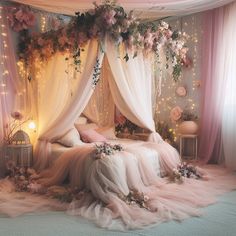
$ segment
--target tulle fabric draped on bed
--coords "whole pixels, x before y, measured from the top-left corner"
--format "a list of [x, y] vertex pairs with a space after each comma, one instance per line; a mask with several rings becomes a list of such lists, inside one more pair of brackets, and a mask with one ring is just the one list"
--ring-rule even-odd
[[[217, 168], [208, 169], [203, 180], [186, 179], [183, 184], [173, 183], [168, 183], [168, 179], [159, 177], [160, 173], [169, 173], [179, 162], [179, 156], [175, 149], [168, 144], [164, 142], [157, 144], [146, 142], [139, 142], [128, 144], [123, 143], [124, 150], [100, 159], [96, 159], [94, 145], [86, 145], [72, 149], [61, 156], [55, 163], [53, 167], [41, 173], [41, 177], [38, 181], [45, 186], [60, 185], [69, 175], [70, 185], [83, 191], [78, 200], [73, 200], [67, 207], [68, 214], [82, 216], [92, 220], [102, 227], [121, 230], [140, 228], [151, 224], [155, 224], [170, 220], [182, 220], [191, 216], [199, 216], [201, 213], [197, 207], [203, 207], [215, 202], [215, 196], [236, 187], [236, 176], [229, 174], [223, 169]], [[36, 211], [41, 208], [46, 209], [65, 209], [66, 205], [60, 205], [56, 200], [48, 199], [35, 195], [31, 195], [24, 193], [24, 199], [17, 197], [13, 197], [15, 194], [9, 194], [5, 187], [5, 193], [0, 191], [0, 211], [13, 216], [32, 211]], [[144, 208], [137, 204], [129, 204], [123, 199], [132, 191], [142, 194], [146, 199]], [[10, 202], [6, 198], [10, 197]]]

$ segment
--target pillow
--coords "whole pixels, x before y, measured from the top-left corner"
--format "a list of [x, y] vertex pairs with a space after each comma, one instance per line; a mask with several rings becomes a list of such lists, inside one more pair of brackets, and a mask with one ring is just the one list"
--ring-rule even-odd
[[70, 129], [66, 134], [65, 134], [61, 137], [58, 139], [54, 141], [58, 143], [59, 143], [67, 147], [71, 147], [82, 144], [82, 141], [80, 140], [80, 136], [78, 132], [75, 128]]
[[117, 139], [116, 134], [115, 136], [115, 131], [114, 127], [101, 127], [95, 130], [97, 131], [97, 132], [102, 135], [107, 139], [114, 140], [112, 139]]
[[81, 117], [77, 117], [79, 118], [75, 121], [75, 124], [82, 125], [80, 124], [84, 125], [82, 124], [87, 124], [87, 118], [85, 117], [79, 116]]
[[98, 133], [93, 129], [87, 129], [89, 130], [84, 130], [80, 132], [81, 137], [84, 142], [89, 142], [87, 143], [96, 142], [104, 142], [108, 140], [105, 137]]
[[93, 130], [98, 128], [97, 124], [93, 123], [90, 123], [86, 124], [75, 124], [76, 129], [80, 132], [86, 130], [93, 129]]

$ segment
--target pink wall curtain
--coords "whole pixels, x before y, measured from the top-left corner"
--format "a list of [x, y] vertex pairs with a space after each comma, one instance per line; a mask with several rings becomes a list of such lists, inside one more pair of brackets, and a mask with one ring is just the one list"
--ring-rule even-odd
[[3, 145], [4, 143], [4, 138], [7, 133], [7, 125], [10, 120], [10, 114], [14, 108], [15, 98], [17, 94], [18, 90], [18, 76], [16, 68], [16, 62], [14, 53], [14, 49], [11, 40], [11, 36], [7, 22], [6, 11], [0, 3], [0, 177], [3, 177], [4, 169], [4, 159], [5, 157]]
[[222, 71], [222, 67], [224, 63], [223, 47], [224, 33], [223, 35], [224, 17], [224, 8], [219, 8], [214, 10], [203, 13], [205, 25], [203, 36], [202, 69], [202, 92], [201, 111], [200, 138], [199, 155], [199, 159], [205, 163], [210, 162], [216, 163], [220, 157], [219, 153], [221, 152], [221, 130], [223, 107], [225, 92], [225, 85], [223, 76]]

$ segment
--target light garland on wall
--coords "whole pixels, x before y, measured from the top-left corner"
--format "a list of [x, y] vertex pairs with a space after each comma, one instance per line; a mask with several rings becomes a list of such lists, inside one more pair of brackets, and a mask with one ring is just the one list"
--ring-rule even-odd
[[[154, 108], [155, 114], [155, 120], [157, 125], [162, 124], [164, 127], [167, 123], [170, 127], [168, 131], [172, 134], [175, 142], [178, 140], [178, 132], [179, 122], [172, 123], [170, 119], [170, 110], [179, 105], [184, 109], [189, 108], [190, 112], [192, 112], [198, 116], [198, 104], [197, 100], [199, 96], [199, 91], [196, 89], [200, 87], [200, 82], [197, 78], [199, 75], [198, 69], [199, 57], [198, 52], [199, 46], [199, 30], [197, 27], [199, 23], [197, 20], [197, 15], [192, 15], [194, 16], [185, 17], [178, 19], [173, 26], [175, 28], [179, 28], [185, 31], [189, 34], [190, 38], [189, 42], [191, 42], [190, 53], [192, 57], [192, 66], [190, 70], [183, 70], [183, 73], [178, 83], [174, 83], [167, 79], [163, 79], [162, 87], [163, 91], [160, 97], [156, 96], [156, 107]], [[187, 94], [185, 98], [177, 95], [175, 89], [180, 86], [184, 86], [187, 90]], [[166, 74], [162, 77], [167, 77], [170, 75]], [[180, 28], [184, 26], [184, 29]]]

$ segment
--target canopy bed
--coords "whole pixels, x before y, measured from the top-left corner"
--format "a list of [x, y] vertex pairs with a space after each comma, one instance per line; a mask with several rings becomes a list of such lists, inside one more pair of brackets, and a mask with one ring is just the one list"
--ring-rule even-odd
[[[180, 72], [180, 66], [184, 61], [187, 50], [185, 46], [186, 35], [171, 31], [168, 24], [161, 22], [157, 29], [151, 25], [143, 25], [138, 27], [131, 15], [127, 15], [122, 8], [114, 5], [104, 4], [95, 8], [95, 13], [77, 14], [77, 18], [68, 27], [26, 39], [20, 55], [28, 67], [27, 78], [39, 90], [39, 96], [37, 101], [38, 125], [38, 139], [35, 152], [35, 168], [41, 172], [37, 175], [28, 173], [30, 180], [29, 191], [36, 193], [44, 193], [55, 185], [61, 185], [68, 181], [70, 186], [73, 191], [70, 203], [61, 205], [58, 201], [23, 193], [28, 202], [20, 201], [20, 197], [8, 194], [15, 187], [6, 179], [0, 182], [1, 191], [0, 198], [5, 201], [0, 202], [0, 211], [12, 216], [30, 211], [43, 207], [49, 209], [67, 209], [68, 213], [74, 215], [80, 215], [93, 220], [101, 227], [119, 230], [141, 228], [145, 226], [170, 220], [182, 220], [190, 216], [200, 216], [199, 208], [215, 202], [214, 196], [236, 187], [235, 176], [219, 168], [204, 168], [208, 171], [199, 168], [187, 167], [191, 178], [184, 178], [183, 184], [179, 184], [182, 178], [172, 182], [167, 178], [160, 178], [167, 176], [173, 179], [181, 163], [178, 152], [156, 132], [152, 114], [152, 70], [154, 55], [158, 58], [163, 48], [167, 49], [173, 65], [173, 74], [176, 78]], [[147, 142], [113, 139], [110, 134], [107, 138], [93, 128], [84, 130], [74, 127], [78, 118], [83, 112], [97, 123], [107, 126], [113, 126], [114, 104], [128, 119], [137, 125], [150, 131]], [[94, 92], [99, 81], [100, 73], [107, 84], [106, 91], [110, 91], [110, 105], [103, 122], [93, 114], [93, 108], [87, 106]], [[102, 12], [106, 16], [102, 26], [98, 29], [93, 29], [96, 25], [95, 15]], [[127, 32], [117, 27], [118, 23], [123, 23], [123, 18], [132, 22], [124, 27]], [[105, 73], [101, 73], [102, 65], [106, 67]], [[70, 148], [61, 147], [58, 143], [72, 147]], [[133, 32], [134, 36], [129, 35], [128, 31]], [[71, 55], [72, 48], [76, 52]], [[90, 19], [85, 23], [84, 18]], [[83, 24], [90, 27], [85, 29]], [[74, 26], [80, 26], [77, 30]], [[51, 167], [47, 169], [50, 163]]]

